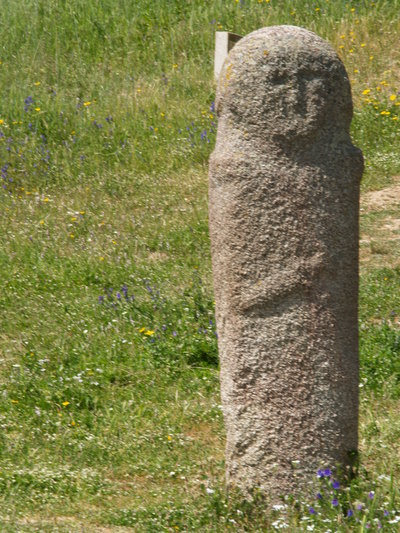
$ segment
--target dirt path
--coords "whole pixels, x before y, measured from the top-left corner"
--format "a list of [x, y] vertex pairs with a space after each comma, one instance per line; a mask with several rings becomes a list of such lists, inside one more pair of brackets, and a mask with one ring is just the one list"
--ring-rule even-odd
[[392, 206], [399, 206], [400, 202], [400, 176], [395, 176], [397, 177], [393, 177], [393, 185], [377, 191], [371, 191], [363, 194], [361, 198], [361, 207], [366, 211], [377, 211], [385, 209]]
[[393, 185], [380, 190], [364, 193], [361, 197], [360, 222], [361, 233], [360, 244], [360, 254], [361, 268], [377, 268], [386, 266], [392, 268], [400, 265], [400, 176], [393, 177]]

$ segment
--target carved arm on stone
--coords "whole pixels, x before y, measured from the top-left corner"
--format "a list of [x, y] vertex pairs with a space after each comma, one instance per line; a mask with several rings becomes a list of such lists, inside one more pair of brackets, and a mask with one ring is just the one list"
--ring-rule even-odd
[[326, 262], [322, 253], [318, 253], [307, 259], [294, 260], [291, 268], [275, 270], [269, 273], [268, 276], [251, 284], [247, 282], [242, 290], [238, 299], [237, 310], [249, 316], [265, 316], [278, 314], [295, 303], [296, 299], [303, 299], [306, 292], [310, 290], [314, 284], [315, 279], [320, 276]]

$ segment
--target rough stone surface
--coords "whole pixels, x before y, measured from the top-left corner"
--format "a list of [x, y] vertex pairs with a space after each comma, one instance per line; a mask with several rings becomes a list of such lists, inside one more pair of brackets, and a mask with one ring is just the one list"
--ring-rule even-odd
[[296, 490], [311, 481], [319, 467], [347, 466], [357, 446], [358, 406], [358, 335], [357, 330], [359, 185], [363, 168], [362, 154], [351, 142], [349, 133], [352, 111], [350, 84], [343, 64], [329, 44], [311, 32], [291, 25], [263, 28], [248, 35], [236, 44], [225, 61], [219, 80], [217, 95], [218, 131], [216, 146], [210, 162], [210, 228], [221, 373], [221, 394], [227, 434], [227, 482], [249, 492], [256, 486], [273, 497]]

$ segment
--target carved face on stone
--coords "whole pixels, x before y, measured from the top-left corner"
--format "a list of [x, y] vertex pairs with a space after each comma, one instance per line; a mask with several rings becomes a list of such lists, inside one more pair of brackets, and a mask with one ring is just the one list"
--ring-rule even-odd
[[262, 107], [269, 124], [271, 134], [275, 133], [280, 135], [295, 131], [299, 135], [310, 133], [317, 128], [321, 127], [326, 117], [330, 102], [329, 94], [331, 90], [329, 82], [316, 64], [312, 65], [306, 63], [287, 65], [278, 64], [274, 61], [269, 64], [265, 70], [264, 84], [268, 86], [268, 91]]
[[305, 29], [288, 27], [273, 27], [265, 29], [265, 33], [258, 32], [255, 38], [251, 34], [233, 49], [221, 74], [219, 90], [219, 109], [223, 114], [225, 110], [233, 116], [233, 120], [243, 127], [247, 125], [260, 128], [260, 133], [278, 141], [282, 140], [289, 141], [297, 138], [312, 137], [328, 123], [331, 130], [336, 126], [347, 129], [352, 116], [352, 108], [349, 82], [344, 67], [333, 49], [324, 41]]

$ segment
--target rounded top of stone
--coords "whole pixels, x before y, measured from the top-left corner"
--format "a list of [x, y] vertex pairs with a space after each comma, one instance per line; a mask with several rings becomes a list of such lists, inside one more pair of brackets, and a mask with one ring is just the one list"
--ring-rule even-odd
[[276, 139], [289, 139], [309, 137], [324, 129], [328, 120], [331, 128], [348, 130], [352, 115], [352, 106], [350, 84], [343, 64], [331, 45], [311, 31], [296, 26], [271, 26], [252, 32], [237, 43], [231, 51], [224, 64], [219, 80], [217, 95], [217, 110], [220, 115], [228, 114], [232, 122], [238, 125], [255, 126], [263, 135], [267, 132]]
[[244, 46], [246, 42], [252, 42], [261, 41], [263, 45], [269, 42], [271, 49], [275, 49], [279, 50], [288, 46], [298, 50], [306, 49], [308, 53], [314, 51], [318, 53], [322, 48], [329, 53], [333, 53], [336, 58], [336, 53], [330, 44], [313, 32], [304, 28], [290, 25], [278, 25], [261, 28], [252, 32], [244, 37], [240, 42], [240, 46]]

